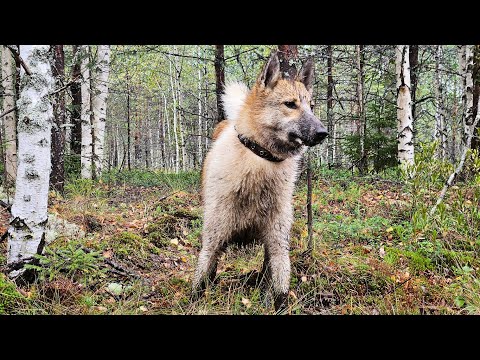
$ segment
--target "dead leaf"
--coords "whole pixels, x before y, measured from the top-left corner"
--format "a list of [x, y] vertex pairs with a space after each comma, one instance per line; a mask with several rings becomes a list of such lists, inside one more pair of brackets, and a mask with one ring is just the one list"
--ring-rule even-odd
[[302, 276], [301, 279], [302, 282], [307, 282], [307, 277], [306, 276]]
[[171, 239], [170, 242], [172, 244], [176, 246], [178, 246], [179, 242], [177, 238], [173, 238], [175, 239]]
[[247, 309], [251, 307], [252, 306], [251, 301], [247, 298], [242, 298], [241, 302], [245, 305]]
[[290, 290], [289, 293], [290, 297], [291, 296], [296, 300], [298, 300], [298, 298], [295, 293], [294, 291]]
[[379, 250], [379, 256], [383, 259], [385, 256], [385, 250], [383, 245], [382, 245]]
[[147, 312], [148, 311], [147, 307], [143, 306], [140, 306], [139, 309], [143, 312]]
[[113, 255], [113, 251], [111, 250], [107, 250], [105, 251], [104, 251], [102, 255], [103, 255], [104, 258], [108, 258], [107, 259], [112, 257]]

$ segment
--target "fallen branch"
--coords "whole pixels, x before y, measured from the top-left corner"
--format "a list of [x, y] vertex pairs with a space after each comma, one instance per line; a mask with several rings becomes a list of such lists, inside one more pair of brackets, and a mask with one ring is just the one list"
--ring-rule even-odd
[[18, 49], [16, 49], [10, 45], [5, 45], [12, 53], [13, 55], [16, 59], [22, 66], [24, 69], [26, 74], [30, 76], [32, 75], [32, 73], [26, 64], [21, 57], [17, 50]]
[[[470, 129], [470, 132], [468, 136], [467, 141], [462, 154], [460, 162], [454, 171], [450, 176], [444, 186], [438, 198], [436, 203], [431, 210], [429, 214], [431, 216], [434, 214], [437, 208], [444, 198], [448, 189], [459, 174], [462, 172], [468, 150], [470, 149], [471, 143], [475, 129], [480, 119], [480, 112], [478, 112], [474, 122]], [[480, 98], [479, 100], [479, 106], [480, 104]]]

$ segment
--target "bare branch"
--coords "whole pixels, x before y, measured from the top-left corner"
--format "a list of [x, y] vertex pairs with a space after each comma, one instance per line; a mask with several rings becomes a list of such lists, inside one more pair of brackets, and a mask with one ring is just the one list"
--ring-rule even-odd
[[21, 57], [17, 50], [18, 49], [16, 49], [10, 45], [5, 45], [12, 53], [16, 60], [21, 64], [25, 71], [27, 75], [31, 76], [32, 74], [30, 70], [26, 64]]

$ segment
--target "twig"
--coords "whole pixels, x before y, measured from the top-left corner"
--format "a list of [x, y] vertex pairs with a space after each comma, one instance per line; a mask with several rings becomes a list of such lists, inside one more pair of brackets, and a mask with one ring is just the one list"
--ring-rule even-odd
[[[468, 151], [470, 148], [473, 135], [476, 127], [480, 119], [480, 112], [477, 112], [474, 122], [470, 129], [470, 132], [468, 136], [467, 141], [462, 154], [460, 162], [454, 171], [450, 176], [444, 186], [438, 198], [436, 203], [431, 210], [429, 214], [431, 216], [434, 214], [438, 206], [443, 200], [445, 196], [448, 189], [451, 185], [455, 179], [461, 172], [463, 168]], [[480, 106], [480, 98], [478, 103]]]
[[7, 203], [2, 200], [0, 200], [0, 206], [4, 207], [6, 210], [11, 211], [12, 204], [9, 204]]
[[77, 82], [76, 78], [75, 80], [73, 80], [68, 83], [62, 87], [58, 89], [53, 92], [48, 94], [50, 96], [54, 95], [66, 89], [72, 85]]
[[32, 75], [32, 73], [26, 64], [21, 57], [17, 50], [13, 47], [9, 45], [5, 45], [12, 53], [18, 62], [21, 64], [24, 69], [26, 74], [30, 76]]
[[2, 118], [8, 114], [14, 111], [15, 111], [16, 107], [14, 107], [6, 111], [1, 114], [0, 113], [0, 118]]
[[104, 259], [105, 263], [109, 265], [116, 270], [121, 271], [126, 274], [129, 275], [130, 275], [136, 278], [140, 278], [140, 276], [132, 271], [127, 269], [111, 260], [107, 259]]

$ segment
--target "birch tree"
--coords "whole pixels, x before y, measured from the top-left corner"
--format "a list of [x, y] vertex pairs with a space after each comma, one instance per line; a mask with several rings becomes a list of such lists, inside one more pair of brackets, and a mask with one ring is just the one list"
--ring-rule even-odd
[[474, 120], [473, 108], [474, 106], [474, 95], [473, 91], [474, 87], [473, 77], [474, 57], [474, 45], [465, 45], [465, 76], [464, 91], [462, 99], [464, 104], [464, 124], [463, 143], [466, 144], [468, 137], [471, 132], [472, 125]]
[[3, 109], [2, 114], [5, 114], [3, 118], [5, 133], [4, 140], [6, 145], [5, 148], [5, 178], [7, 185], [15, 183], [17, 168], [17, 157], [16, 134], [16, 119], [15, 104], [16, 100], [14, 83], [15, 73], [14, 57], [10, 49], [3, 45], [2, 50], [2, 75], [3, 99]]
[[81, 112], [81, 158], [81, 178], [88, 179], [92, 179], [92, 140], [93, 142], [92, 134], [91, 103], [90, 80], [90, 70], [89, 66], [90, 50], [89, 45], [82, 45], [82, 51], [81, 72], [83, 79], [81, 86], [81, 95], [82, 99]]
[[217, 110], [217, 121], [219, 122], [225, 119], [225, 115], [221, 101], [221, 95], [222, 95], [225, 83], [225, 68], [224, 49], [224, 45], [215, 45], [215, 60], [214, 62], [216, 78], [216, 88]]
[[53, 90], [54, 80], [51, 73], [49, 45], [22, 45], [20, 55], [30, 70], [31, 76], [23, 75], [20, 96], [18, 103], [19, 112], [18, 133], [18, 164], [15, 197], [11, 211], [12, 217], [8, 231], [7, 264], [11, 272], [10, 276], [14, 277], [23, 273], [23, 264], [32, 262], [35, 254], [40, 254], [44, 246], [45, 228], [47, 221], [47, 212], [49, 181], [51, 164], [50, 152], [51, 142], [51, 131], [53, 114], [52, 107], [47, 95]]
[[94, 154], [93, 163], [93, 170], [92, 177], [96, 178], [101, 174], [104, 158], [105, 126], [107, 106], [108, 86], [110, 55], [110, 45], [99, 45], [97, 51], [97, 58], [95, 70], [95, 75], [93, 83], [92, 93], [93, 97], [91, 101], [92, 102], [93, 120], [92, 127], [93, 125], [93, 149], [92, 153]]
[[398, 159], [401, 165], [401, 166], [413, 164], [414, 160], [413, 129], [411, 104], [410, 81], [409, 50], [409, 45], [396, 45], [396, 52], [397, 104], [398, 136]]

